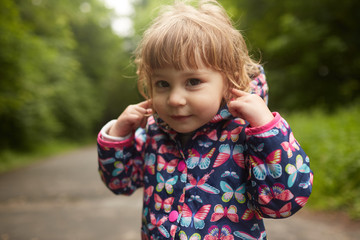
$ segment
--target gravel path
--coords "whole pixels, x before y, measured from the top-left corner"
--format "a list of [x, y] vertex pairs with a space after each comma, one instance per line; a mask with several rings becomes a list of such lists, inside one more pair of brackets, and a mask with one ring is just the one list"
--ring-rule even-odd
[[[97, 172], [96, 148], [92, 146], [68, 153], [50, 158], [25, 168], [0, 175], [0, 240], [93, 240], [97, 239], [110, 240], [139, 240], [140, 217], [142, 192], [138, 191], [131, 197], [113, 195], [101, 182]], [[308, 240], [331, 239], [347, 240], [360, 239], [360, 223], [352, 222], [338, 215], [313, 213], [306, 209], [290, 218], [282, 220], [266, 220], [267, 229], [270, 240]]]

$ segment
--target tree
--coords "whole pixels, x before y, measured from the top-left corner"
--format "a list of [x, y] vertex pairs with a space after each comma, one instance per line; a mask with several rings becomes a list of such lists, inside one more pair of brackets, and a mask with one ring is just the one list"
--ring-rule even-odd
[[98, 0], [90, 0], [86, 2], [78, 0], [52, 1], [44, 0], [22, 1], [1, 0], [0, 5], [1, 12], [0, 21], [0, 42], [1, 48], [0, 55], [1, 73], [0, 92], [0, 131], [2, 135], [0, 142], [0, 150], [5, 148], [22, 149], [30, 149], [34, 146], [55, 138], [75, 139], [79, 140], [96, 134], [109, 100], [108, 91], [114, 82], [123, 80], [118, 71], [128, 60], [123, 58], [122, 45], [123, 41], [110, 30], [110, 10], [105, 8]]
[[331, 109], [350, 103], [359, 97], [360, 85], [360, 74], [359, 65], [360, 61], [358, 40], [360, 36], [357, 24], [360, 20], [360, 15], [356, 10], [360, 4], [356, 1], [347, 0], [340, 3], [333, 0], [305, 1], [296, 1], [286, 0], [281, 2], [273, 0], [235, 1], [220, 0], [230, 12], [239, 29], [243, 29], [254, 54], [259, 57], [257, 50], [261, 51], [261, 59], [265, 66], [271, 89], [270, 104], [273, 108], [301, 109], [319, 105]]

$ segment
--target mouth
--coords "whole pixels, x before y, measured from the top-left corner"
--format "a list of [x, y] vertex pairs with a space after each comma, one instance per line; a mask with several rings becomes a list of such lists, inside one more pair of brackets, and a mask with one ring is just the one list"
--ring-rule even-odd
[[190, 118], [192, 116], [190, 115], [173, 115], [170, 117], [174, 120], [179, 121], [184, 121]]

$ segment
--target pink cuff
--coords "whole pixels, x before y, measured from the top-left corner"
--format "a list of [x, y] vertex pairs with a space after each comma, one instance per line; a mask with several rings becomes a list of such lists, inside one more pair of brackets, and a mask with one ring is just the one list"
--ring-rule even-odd
[[268, 131], [274, 128], [282, 119], [282, 118], [278, 112], [273, 112], [274, 119], [268, 123], [262, 126], [256, 127], [249, 127], [245, 129], [246, 136], [247, 135], [251, 135], [260, 134]]
[[114, 148], [122, 146], [127, 146], [133, 143], [134, 135], [126, 139], [121, 141], [117, 141], [107, 140], [103, 139], [101, 132], [99, 132], [97, 139], [97, 141], [100, 145], [101, 147], [106, 148]]

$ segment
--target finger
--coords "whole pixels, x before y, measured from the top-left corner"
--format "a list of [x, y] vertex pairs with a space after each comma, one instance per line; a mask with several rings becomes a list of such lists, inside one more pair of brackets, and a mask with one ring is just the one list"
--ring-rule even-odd
[[230, 112], [234, 115], [234, 113], [238, 114], [239, 112], [239, 108], [240, 110], [243, 106], [243, 103], [239, 101], [232, 101], [228, 103], [228, 107]]
[[146, 113], [143, 115], [146, 117], [148, 117], [152, 115], [153, 114], [153, 110], [151, 109], [146, 109]]
[[145, 128], [145, 127], [147, 123], [148, 117], [151, 116], [153, 112], [152, 109], [146, 109], [138, 107], [140, 108], [136, 114], [133, 114], [133, 118], [136, 123], [136, 125], [142, 127], [140, 128]]
[[231, 93], [237, 97], [242, 97], [250, 94], [246, 92], [238, 89], [232, 88], [231, 91]]
[[138, 104], [138, 108], [139, 107], [145, 110], [145, 112], [143, 113], [145, 117], [148, 117], [153, 114], [152, 106], [152, 102], [150, 98], [149, 100], [144, 101]]
[[139, 103], [138, 106], [139, 106], [146, 109], [151, 107], [152, 103], [151, 99], [147, 100], [144, 101]]
[[135, 113], [132, 113], [127, 116], [127, 120], [131, 123], [135, 125], [140, 125], [141, 121], [144, 119], [144, 115], [142, 113], [138, 112], [133, 112]]
[[236, 106], [229, 105], [229, 111], [233, 117], [238, 117], [243, 118], [242, 113], [237, 110]]

